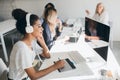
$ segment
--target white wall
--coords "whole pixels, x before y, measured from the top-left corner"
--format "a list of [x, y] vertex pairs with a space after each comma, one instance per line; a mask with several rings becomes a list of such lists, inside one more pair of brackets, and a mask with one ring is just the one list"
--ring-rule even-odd
[[120, 11], [118, 8], [120, 7], [119, 5], [120, 1], [118, 0], [0, 0], [0, 20], [4, 20], [10, 18], [11, 18], [11, 11], [15, 8], [21, 8], [27, 11], [38, 15], [39, 16], [41, 16], [42, 15], [45, 4], [48, 4], [46, 3], [50, 2], [54, 3], [57, 10], [58, 10], [59, 16], [61, 18], [65, 20], [69, 18], [72, 18], [85, 17], [85, 10], [88, 9], [90, 10], [92, 15], [94, 14], [94, 11], [97, 3], [99, 2], [103, 2], [106, 7], [107, 11], [108, 11], [110, 16], [111, 16], [111, 21], [113, 21], [113, 40], [116, 41], [120, 41], [120, 36], [119, 38], [120, 32], [119, 33], [120, 27], [120, 22], [119, 24], [120, 19], [120, 15], [119, 17]]

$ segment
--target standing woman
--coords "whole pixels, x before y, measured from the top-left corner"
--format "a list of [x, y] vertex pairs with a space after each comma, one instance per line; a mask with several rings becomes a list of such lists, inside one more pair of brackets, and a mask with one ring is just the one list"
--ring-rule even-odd
[[37, 71], [34, 69], [32, 64], [35, 58], [35, 54], [36, 56], [34, 49], [33, 45], [32, 45], [35, 39], [36, 41], [37, 37], [40, 37], [40, 35], [42, 39], [42, 37], [43, 27], [42, 29], [41, 24], [39, 18], [39, 17], [33, 14], [30, 14], [20, 9], [13, 10], [16, 12], [16, 15], [13, 15], [16, 20], [17, 20], [16, 25], [16, 27], [19, 32], [25, 36], [20, 41], [16, 42], [12, 49], [10, 57], [9, 74], [9, 80], [25, 80], [28, 76], [31, 80], [35, 80], [41, 77], [46, 75], [51, 72], [57, 69], [64, 67], [64, 61], [62, 60], [58, 61], [53, 65], [52, 65], [49, 67], [45, 69], [38, 71]]
[[54, 40], [56, 40], [58, 36], [60, 36], [62, 29], [62, 23], [57, 17], [57, 10], [54, 8], [50, 7], [51, 8], [47, 8], [45, 11], [44, 16], [44, 20], [42, 24], [43, 30], [44, 28], [43, 35], [45, 42], [49, 49], [51, 49], [51, 48], [53, 45], [54, 44]]
[[[109, 25], [109, 20], [110, 22], [109, 18], [109, 15], [108, 14], [106, 10], [105, 12], [105, 8], [103, 4], [103, 2], [102, 4], [101, 2], [97, 4], [94, 16], [93, 15], [93, 19], [104, 24]], [[88, 16], [90, 13], [87, 9], [86, 12]]]

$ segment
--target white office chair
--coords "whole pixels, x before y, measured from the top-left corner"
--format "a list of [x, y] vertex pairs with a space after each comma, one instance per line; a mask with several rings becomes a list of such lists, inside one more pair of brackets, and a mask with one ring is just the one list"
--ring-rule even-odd
[[7, 77], [8, 72], [8, 68], [7, 67], [1, 58], [0, 59], [0, 80], [8, 80], [8, 75]]
[[12, 30], [9, 36], [6, 36], [11, 39], [12, 45], [13, 45], [23, 37], [23, 35], [18, 32], [17, 29], [13, 29], [15, 30]]

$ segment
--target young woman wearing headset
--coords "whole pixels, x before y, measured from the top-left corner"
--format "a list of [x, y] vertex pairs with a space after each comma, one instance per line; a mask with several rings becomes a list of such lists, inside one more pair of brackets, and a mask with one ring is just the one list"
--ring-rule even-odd
[[32, 45], [35, 39], [36, 41], [37, 37], [41, 37], [42, 38], [43, 27], [42, 29], [41, 24], [39, 18], [39, 17], [33, 14], [30, 14], [20, 9], [15, 9], [14, 12], [16, 12], [16, 15], [13, 15], [16, 20], [17, 20], [16, 25], [17, 30], [22, 34], [25, 36], [20, 41], [16, 42], [12, 49], [10, 57], [9, 74], [9, 80], [25, 80], [27, 76], [28, 77], [32, 80], [35, 80], [41, 77], [46, 75], [51, 72], [57, 69], [64, 67], [64, 61], [62, 60], [58, 61], [54, 64], [47, 68], [39, 71], [37, 71], [34, 69], [32, 64], [34, 60], [35, 56], [36, 55], [34, 50], [34, 46]]

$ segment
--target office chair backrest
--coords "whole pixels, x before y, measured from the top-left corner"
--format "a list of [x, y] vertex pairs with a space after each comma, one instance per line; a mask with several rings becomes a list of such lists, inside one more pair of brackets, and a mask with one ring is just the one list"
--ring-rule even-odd
[[7, 67], [1, 58], [0, 59], [0, 80], [8, 80], [7, 73], [8, 75], [8, 68]]

